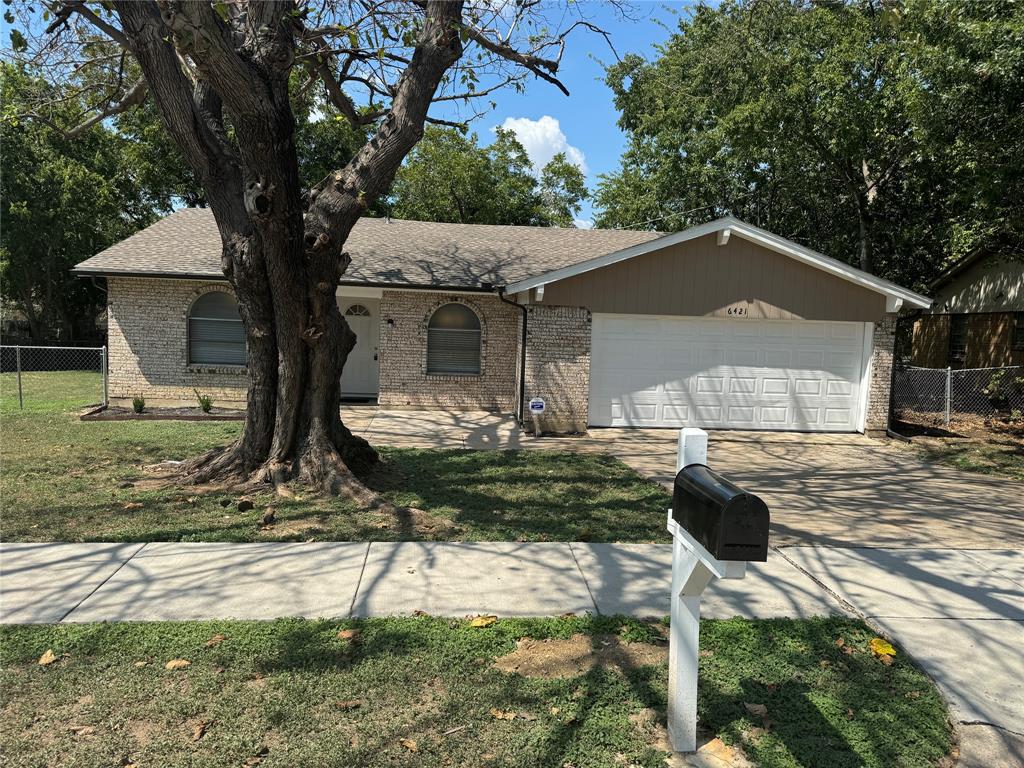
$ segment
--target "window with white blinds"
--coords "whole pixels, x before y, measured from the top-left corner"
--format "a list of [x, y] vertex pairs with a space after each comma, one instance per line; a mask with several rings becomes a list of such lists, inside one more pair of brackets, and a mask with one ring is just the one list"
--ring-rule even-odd
[[194, 302], [188, 316], [188, 360], [190, 364], [209, 365], [246, 365], [245, 336], [235, 298], [224, 292], [214, 291], [205, 294]]
[[481, 331], [479, 319], [475, 313], [463, 304], [453, 303], [442, 306], [436, 310], [428, 322], [427, 357], [427, 374], [479, 375], [481, 371]]

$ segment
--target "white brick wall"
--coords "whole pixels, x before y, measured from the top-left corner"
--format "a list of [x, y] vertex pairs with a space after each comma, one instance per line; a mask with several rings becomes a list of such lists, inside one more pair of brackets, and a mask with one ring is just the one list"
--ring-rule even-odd
[[[381, 301], [380, 358], [380, 405], [392, 407], [436, 407], [473, 410], [488, 410], [506, 413], [514, 411], [518, 391], [519, 341], [521, 337], [521, 312], [492, 295], [478, 294], [452, 294], [414, 291], [384, 291]], [[437, 308], [452, 302], [462, 303], [474, 311], [481, 322], [481, 375], [430, 375], [426, 373], [427, 327], [430, 317]]]
[[866, 434], [883, 434], [889, 425], [890, 394], [897, 314], [889, 313], [873, 325], [873, 347], [865, 428]]
[[[586, 308], [537, 305], [529, 305], [528, 311], [525, 401], [541, 396], [545, 401], [545, 412], [539, 419], [542, 431], [556, 433], [583, 432], [587, 430], [591, 341], [591, 313]], [[528, 428], [532, 428], [532, 419], [524, 405]]]
[[142, 395], [149, 405], [197, 405], [194, 389], [212, 397], [215, 406], [244, 406], [246, 386], [245, 367], [212, 368], [208, 366], [188, 366], [187, 361], [187, 316], [189, 307], [201, 295], [209, 291], [232, 292], [226, 283], [180, 280], [112, 277], [107, 280], [108, 303], [109, 397], [114, 405], [130, 404], [133, 397]]

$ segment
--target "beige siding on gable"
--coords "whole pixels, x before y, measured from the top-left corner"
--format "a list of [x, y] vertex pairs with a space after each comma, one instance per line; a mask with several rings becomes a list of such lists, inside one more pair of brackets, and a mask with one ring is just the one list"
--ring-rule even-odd
[[581, 306], [598, 313], [610, 313], [731, 317], [737, 308], [744, 308], [749, 319], [793, 319], [876, 322], [885, 315], [885, 296], [733, 235], [725, 246], [718, 246], [715, 233], [546, 285], [542, 303], [546, 305]]

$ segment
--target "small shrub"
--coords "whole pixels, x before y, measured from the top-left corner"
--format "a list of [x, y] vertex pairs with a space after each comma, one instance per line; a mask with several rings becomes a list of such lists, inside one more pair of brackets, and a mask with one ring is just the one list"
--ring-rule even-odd
[[213, 406], [212, 398], [208, 395], [201, 394], [198, 390], [194, 388], [194, 392], [202, 412], [209, 413]]
[[144, 412], [145, 408], [145, 401], [144, 397], [140, 396], [135, 396], [132, 402], [132, 406], [135, 413], [140, 414]]

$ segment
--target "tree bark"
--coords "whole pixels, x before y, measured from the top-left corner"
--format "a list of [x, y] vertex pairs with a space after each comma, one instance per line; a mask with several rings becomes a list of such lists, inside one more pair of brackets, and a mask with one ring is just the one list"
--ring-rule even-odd
[[[427, 111], [444, 74], [462, 53], [458, 29], [463, 3], [432, 0], [426, 3], [418, 44], [377, 133], [344, 169], [337, 171], [309, 195], [308, 209], [304, 210], [294, 140], [295, 123], [288, 90], [288, 77], [294, 57], [293, 3], [272, 1], [250, 4], [245, 21], [231, 27], [208, 3], [166, 0], [157, 5], [130, 0], [115, 3], [124, 32], [143, 71], [165, 125], [200, 180], [222, 237], [222, 268], [235, 293], [246, 335], [249, 384], [244, 434], [234, 445], [188, 460], [181, 469], [183, 480], [194, 483], [229, 480], [272, 483], [287, 494], [284, 483], [295, 479], [330, 493], [345, 493], [368, 505], [378, 501], [357, 478], [379, 459], [375, 449], [344, 426], [340, 414], [340, 374], [357, 339], [337, 307], [336, 289], [351, 260], [342, 249], [349, 233], [368, 205], [388, 188], [403, 159], [421, 137]], [[199, 69], [194, 87], [182, 71], [177, 50], [186, 51]], [[223, 116], [227, 111], [234, 131], [234, 146], [226, 138]]]

